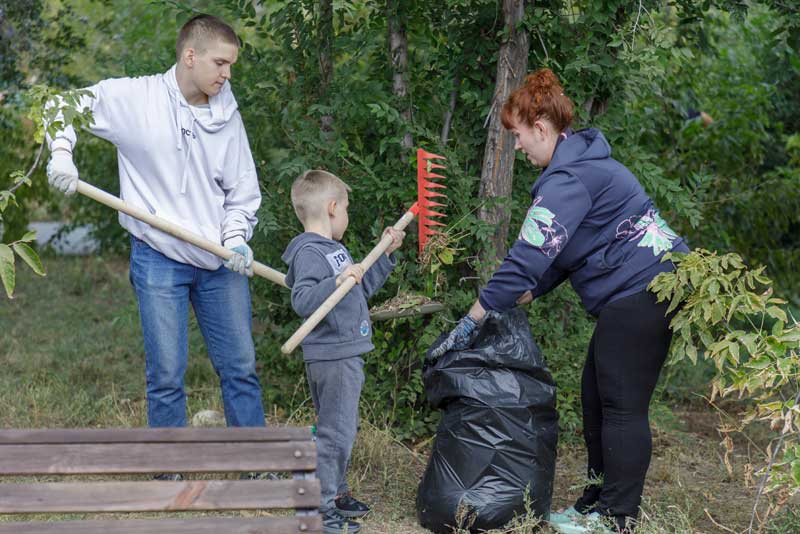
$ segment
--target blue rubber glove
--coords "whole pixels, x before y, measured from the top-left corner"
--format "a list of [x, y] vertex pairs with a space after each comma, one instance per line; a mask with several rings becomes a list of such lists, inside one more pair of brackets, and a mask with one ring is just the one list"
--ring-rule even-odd
[[224, 261], [223, 265], [230, 270], [237, 272], [242, 275], [252, 277], [253, 273], [252, 265], [254, 260], [252, 249], [246, 243], [242, 237], [237, 236], [225, 241], [224, 247], [236, 253], [228, 259]]
[[430, 357], [436, 359], [447, 352], [454, 350], [462, 350], [470, 346], [477, 332], [478, 323], [470, 316], [466, 315], [460, 320], [456, 326], [442, 342], [431, 350]]

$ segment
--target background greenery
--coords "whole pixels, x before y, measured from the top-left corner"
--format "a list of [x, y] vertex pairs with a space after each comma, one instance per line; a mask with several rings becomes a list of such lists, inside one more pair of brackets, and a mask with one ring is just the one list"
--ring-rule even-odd
[[[415, 235], [410, 235], [397, 270], [375, 303], [405, 292], [423, 293], [446, 303], [450, 310], [438, 315], [375, 324], [375, 351], [368, 358], [363, 408], [374, 423], [391, 427], [401, 440], [422, 441], [434, 430], [438, 415], [426, 408], [420, 380], [422, 358], [431, 341], [463, 313], [477, 293], [477, 255], [495, 229], [478, 219], [479, 187], [486, 135], [484, 122], [492, 106], [499, 46], [504, 36], [502, 3], [495, 0], [403, 0], [391, 14], [382, 0], [335, 0], [332, 4], [332, 77], [327, 83], [319, 67], [322, 44], [330, 36], [318, 0], [236, 1], [16, 0], [0, 13], [0, 119], [4, 141], [0, 146], [0, 190], [11, 184], [9, 174], [34, 160], [33, 125], [26, 118], [25, 91], [37, 82], [60, 88], [84, 87], [104, 77], [141, 75], [165, 71], [174, 61], [175, 30], [195, 11], [214, 12], [234, 24], [245, 42], [232, 80], [258, 168], [264, 197], [253, 247], [259, 260], [281, 270], [280, 253], [300, 228], [291, 209], [287, 190], [295, 176], [307, 168], [329, 168], [352, 186], [351, 223], [344, 241], [355, 257], [366, 255], [383, 227], [395, 221], [415, 199], [415, 168], [401, 140], [410, 131], [416, 145], [447, 157], [448, 237], [428, 262], [418, 262]], [[529, 70], [548, 65], [559, 75], [577, 107], [576, 127], [600, 127], [612, 145], [614, 156], [634, 172], [662, 210], [665, 219], [695, 247], [740, 253], [749, 265], [765, 265], [778, 293], [795, 310], [800, 303], [800, 280], [796, 275], [800, 237], [800, 7], [793, 1], [644, 0], [640, 1], [549, 0], [529, 3], [522, 28], [530, 34]], [[570, 287], [562, 287], [530, 306], [531, 324], [559, 385], [559, 408], [564, 436], [580, 435], [579, 375], [593, 324]], [[265, 281], [253, 280], [258, 360], [263, 365], [266, 402], [280, 412], [293, 413], [306, 398], [300, 360], [281, 356], [279, 346], [300, 324], [289, 307], [288, 293]], [[77, 224], [92, 223], [105, 252], [124, 252], [127, 242], [113, 212], [86, 199], [64, 200], [48, 190], [42, 168], [34, 173], [31, 186], [17, 190], [17, 206], [2, 212], [3, 244], [20, 238], [30, 217], [58, 216]], [[109, 144], [82, 134], [75, 158], [82, 178], [113, 193], [118, 192], [115, 152]], [[671, 367], [661, 385], [662, 400], [686, 400], [696, 391], [703, 393], [714, 368], [701, 365]], [[393, 94], [387, 17], [400, 17], [408, 33], [408, 96]], [[509, 200], [513, 231], [529, 201], [528, 189], [539, 173], [519, 156]], [[451, 134], [444, 143], [440, 133], [455, 93]], [[694, 109], [713, 117], [711, 125], [689, 116]], [[333, 129], [320, 128], [321, 118], [333, 116]]]

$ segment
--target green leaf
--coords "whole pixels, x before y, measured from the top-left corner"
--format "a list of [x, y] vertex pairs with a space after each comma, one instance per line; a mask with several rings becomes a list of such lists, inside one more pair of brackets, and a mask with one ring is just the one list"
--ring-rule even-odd
[[46, 275], [41, 261], [38, 255], [31, 247], [24, 243], [18, 242], [13, 245], [14, 250], [37, 275], [44, 276]]
[[786, 323], [788, 319], [786, 313], [782, 309], [777, 306], [769, 306], [766, 310], [767, 314], [771, 317], [779, 320]]
[[692, 363], [692, 364], [696, 365], [697, 363], [697, 358], [698, 354], [695, 345], [691, 344], [687, 344], [686, 347], [686, 354], [689, 358]]
[[5, 244], [0, 244], [0, 278], [2, 281], [4, 288], [9, 299], [13, 299], [13, 293], [15, 286], [15, 278], [14, 255], [10, 247]]
[[444, 249], [437, 255], [443, 264], [448, 265], [452, 265], [454, 258], [453, 251], [449, 249]]
[[796, 486], [800, 486], [800, 460], [796, 460], [791, 463], [792, 477]]
[[790, 342], [788, 343], [796, 342], [800, 342], [800, 329], [795, 329], [786, 332], [778, 338], [783, 342]]
[[27, 243], [35, 240], [37, 232], [34, 230], [28, 232], [21, 238], [18, 240], [21, 242]]
[[746, 367], [753, 369], [760, 370], [766, 369], [772, 365], [772, 359], [766, 355], [761, 357], [747, 362]]
[[728, 347], [728, 349], [733, 357], [736, 361], [737, 365], [739, 361], [739, 344], [734, 342], [731, 342]]

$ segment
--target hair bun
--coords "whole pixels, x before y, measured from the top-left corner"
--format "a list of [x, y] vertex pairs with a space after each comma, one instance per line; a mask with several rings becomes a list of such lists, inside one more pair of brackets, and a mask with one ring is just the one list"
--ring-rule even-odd
[[572, 121], [573, 115], [573, 104], [569, 97], [565, 96], [563, 87], [559, 79], [550, 68], [541, 68], [526, 76], [524, 84], [510, 95], [503, 108], [501, 119], [506, 128], [512, 128], [515, 120], [520, 119], [526, 124], [531, 125], [540, 118], [545, 118], [552, 122], [556, 129], [561, 132], [568, 128]]
[[559, 80], [550, 68], [541, 68], [526, 77], [525, 84], [526, 88], [533, 94], [552, 93], [563, 94], [563, 88]]

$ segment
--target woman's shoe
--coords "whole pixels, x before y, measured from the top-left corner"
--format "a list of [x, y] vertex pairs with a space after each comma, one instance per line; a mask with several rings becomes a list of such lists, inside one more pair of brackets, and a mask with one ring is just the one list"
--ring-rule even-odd
[[551, 527], [557, 532], [561, 534], [615, 534], [615, 531], [609, 528], [607, 524], [608, 518], [595, 512], [578, 517], [573, 517], [571, 521], [566, 523], [551, 523]]
[[582, 516], [572, 505], [570, 507], [561, 512], [554, 512], [550, 514], [549, 522], [552, 524], [570, 523], [573, 519]]

